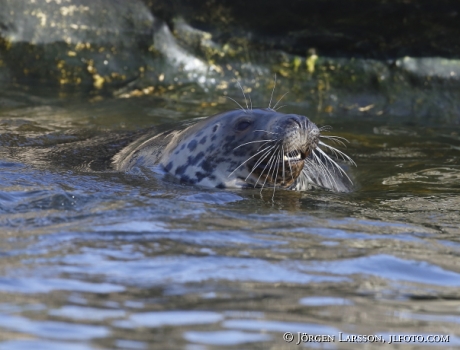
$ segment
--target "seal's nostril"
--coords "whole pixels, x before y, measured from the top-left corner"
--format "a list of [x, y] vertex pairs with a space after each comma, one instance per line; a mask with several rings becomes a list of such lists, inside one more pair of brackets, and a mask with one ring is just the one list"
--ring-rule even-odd
[[299, 119], [295, 117], [291, 117], [289, 120], [293, 122], [301, 129], [302, 127], [302, 125]]

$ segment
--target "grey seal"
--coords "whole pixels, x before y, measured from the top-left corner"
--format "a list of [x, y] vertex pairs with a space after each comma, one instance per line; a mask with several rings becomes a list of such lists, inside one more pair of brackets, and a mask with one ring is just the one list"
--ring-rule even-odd
[[[148, 168], [163, 171], [181, 182], [205, 187], [228, 188], [243, 188], [252, 187], [295, 190], [302, 191], [317, 187], [323, 188], [336, 192], [349, 192], [352, 188], [352, 182], [343, 168], [337, 162], [339, 157], [348, 162], [353, 163], [349, 156], [322, 141], [322, 138], [341, 142], [341, 138], [334, 136], [323, 136], [320, 129], [306, 117], [301, 115], [280, 113], [271, 108], [251, 109], [240, 108], [211, 116], [181, 130], [172, 130], [141, 138], [130, 144], [113, 157], [112, 167], [120, 171], [129, 171], [135, 168]], [[326, 148], [330, 150], [335, 156], [325, 153]]]

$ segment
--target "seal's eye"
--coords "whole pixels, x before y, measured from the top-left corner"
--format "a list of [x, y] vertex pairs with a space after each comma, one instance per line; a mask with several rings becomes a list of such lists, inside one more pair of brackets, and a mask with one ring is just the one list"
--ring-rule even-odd
[[235, 129], [238, 131], [243, 131], [250, 127], [252, 124], [252, 122], [248, 120], [242, 120], [237, 123]]

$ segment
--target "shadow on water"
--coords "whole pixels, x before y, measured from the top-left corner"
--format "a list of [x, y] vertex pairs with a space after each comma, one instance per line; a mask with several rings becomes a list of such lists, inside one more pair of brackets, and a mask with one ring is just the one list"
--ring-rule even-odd
[[[140, 128], [180, 122], [228, 109], [228, 104], [203, 105], [201, 94], [179, 104], [174, 96], [156, 96], [134, 99], [34, 96], [12, 91], [3, 97], [0, 112], [0, 223], [1, 229], [0, 276], [0, 349], [77, 349], [108, 348], [131, 349], [164, 348], [210, 349], [225, 346], [232, 348], [264, 349], [273, 344], [277, 349], [293, 345], [282, 340], [283, 332], [331, 335], [337, 337], [331, 348], [354, 349], [355, 343], [338, 342], [339, 333], [381, 335], [387, 342], [393, 334], [449, 335], [449, 343], [425, 343], [426, 347], [459, 347], [460, 251], [459, 227], [460, 187], [459, 155], [460, 139], [450, 128], [399, 124], [387, 127], [384, 117], [345, 121], [324, 115], [317, 116], [321, 123], [334, 125], [337, 134], [350, 140], [347, 151], [359, 165], [351, 170], [357, 190], [346, 195], [317, 191], [305, 193], [277, 191], [272, 199], [272, 190], [213, 190], [181, 185], [156, 178], [69, 166], [74, 160], [68, 151], [94, 138], [126, 141]], [[71, 161], [50, 162], [65, 154]], [[73, 155], [80, 162], [81, 152]]]

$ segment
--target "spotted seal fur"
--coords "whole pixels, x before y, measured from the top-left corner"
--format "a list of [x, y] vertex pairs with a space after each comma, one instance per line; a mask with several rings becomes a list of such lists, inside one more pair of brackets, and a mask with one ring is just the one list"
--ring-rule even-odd
[[279, 188], [303, 191], [317, 186], [337, 192], [349, 192], [353, 186], [345, 171], [337, 162], [337, 157], [331, 157], [321, 148], [328, 149], [337, 156], [349, 162], [353, 162], [346, 154], [321, 141], [321, 137], [341, 142], [339, 137], [321, 135], [321, 130], [305, 116], [293, 114], [282, 114], [271, 108], [256, 109], [248, 108], [241, 108], [212, 116], [182, 130], [167, 131], [151, 137], [142, 138], [132, 143], [120, 151], [113, 159], [113, 167], [120, 171], [128, 171], [136, 167], [159, 168], [184, 183], [208, 187], [227, 188], [264, 187]]

